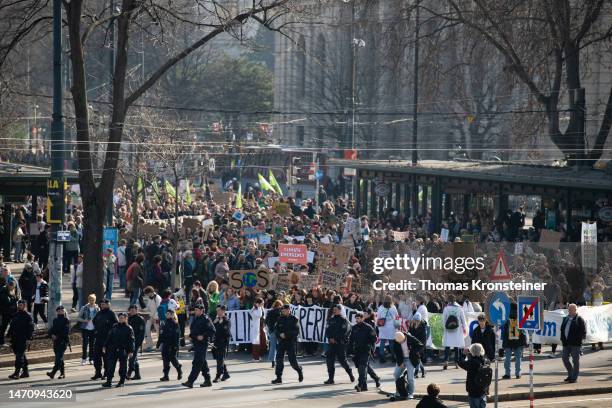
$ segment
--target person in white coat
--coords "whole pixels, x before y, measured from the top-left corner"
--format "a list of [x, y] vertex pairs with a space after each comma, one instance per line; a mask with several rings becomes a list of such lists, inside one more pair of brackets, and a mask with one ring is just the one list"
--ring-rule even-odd
[[398, 316], [398, 312], [394, 304], [391, 296], [388, 295], [383, 298], [383, 304], [377, 309], [377, 327], [378, 325], [380, 343], [378, 352], [381, 364], [386, 362], [385, 355], [385, 345], [391, 345], [395, 338], [396, 329], [395, 325], [395, 321]]
[[443, 369], [446, 370], [448, 368], [448, 364], [451, 348], [454, 348], [455, 352], [454, 359], [456, 368], [458, 368], [458, 362], [460, 358], [460, 354], [465, 346], [465, 337], [468, 332], [468, 327], [463, 309], [455, 300], [455, 296], [451, 294], [448, 297], [448, 301], [443, 311], [442, 319], [444, 332], [443, 335], [443, 344], [445, 348]]
[[250, 330], [252, 338], [252, 355], [253, 361], [260, 361], [262, 355], [265, 350], [266, 339], [263, 331], [262, 320], [264, 316], [263, 301], [261, 298], [257, 298], [254, 302], [254, 304], [250, 312], [251, 317]]
[[152, 286], [147, 286], [144, 290], [144, 294], [143, 298], [146, 306], [144, 310], [148, 315], [148, 319], [146, 320], [145, 333], [145, 351], [153, 351], [152, 327], [154, 327], [156, 332], [159, 333], [159, 326], [157, 310], [161, 302], [161, 297], [157, 294]]
[[463, 309], [464, 313], [471, 313], [476, 312], [472, 303], [467, 295], [465, 295], [464, 298], [463, 305]]

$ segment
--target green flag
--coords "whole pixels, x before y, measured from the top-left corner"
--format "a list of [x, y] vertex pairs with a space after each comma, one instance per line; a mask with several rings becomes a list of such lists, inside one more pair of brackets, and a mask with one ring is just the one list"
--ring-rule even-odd
[[137, 192], [136, 190], [137, 197], [141, 198], [144, 203], [145, 199], [145, 189], [143, 181], [141, 177], [139, 176], [137, 179]]
[[160, 193], [157, 179], [154, 178], [152, 183], [152, 187], [156, 197], [157, 202], [160, 203], [161, 203], [161, 197]]
[[269, 169], [269, 184], [273, 187], [275, 192], [282, 196], [283, 194], [282, 190], [271, 169]]
[[176, 198], [176, 192], [174, 188], [167, 179], [166, 181], [165, 179], [165, 190], [169, 197], [170, 196]]
[[241, 209], [243, 206], [242, 200], [241, 183], [239, 183], [238, 189], [235, 202], [235, 206], [237, 209]]
[[191, 205], [192, 201], [190, 190], [190, 186], [189, 181], [188, 179], [185, 179], [185, 200], [187, 204], [187, 205]]
[[274, 191], [274, 189], [266, 179], [259, 173], [258, 172], [258, 177], [260, 186], [262, 190], [267, 190]]

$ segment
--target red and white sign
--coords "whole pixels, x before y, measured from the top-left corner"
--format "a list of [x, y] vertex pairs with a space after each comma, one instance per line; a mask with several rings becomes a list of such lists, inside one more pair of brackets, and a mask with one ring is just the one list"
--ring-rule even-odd
[[508, 281], [512, 279], [512, 275], [510, 273], [509, 269], [505, 260], [504, 254], [501, 249], [494, 265], [493, 266], [492, 271], [490, 277], [491, 280]]
[[302, 244], [279, 244], [278, 251], [279, 249], [279, 262], [287, 263], [307, 265], [308, 261], [307, 254], [307, 246]]
[[349, 160], [357, 160], [357, 150], [355, 149], [346, 149], [348, 150], [344, 150], [344, 159]]

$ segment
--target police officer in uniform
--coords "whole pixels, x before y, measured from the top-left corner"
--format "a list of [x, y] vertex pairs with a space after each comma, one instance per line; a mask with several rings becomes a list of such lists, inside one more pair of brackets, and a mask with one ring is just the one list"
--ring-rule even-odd
[[187, 381], [181, 384], [186, 387], [191, 388], [201, 372], [206, 381], [199, 386], [204, 387], [208, 387], [212, 386], [209, 369], [206, 360], [206, 352], [209, 339], [215, 335], [215, 329], [213, 324], [208, 316], [205, 312], [205, 306], [199, 303], [194, 309], [195, 317], [190, 326], [190, 336], [192, 343], [194, 352], [191, 371]]
[[358, 391], [367, 391], [367, 371], [370, 353], [372, 352], [377, 338], [375, 330], [368, 324], [364, 323], [363, 319], [364, 315], [361, 311], [356, 314], [356, 323], [352, 328], [349, 340], [349, 350], [351, 350], [354, 355], [353, 361], [355, 362], [358, 370], [358, 384], [354, 387]]
[[32, 338], [34, 331], [34, 324], [31, 316], [26, 309], [27, 302], [22, 299], [17, 302], [17, 311], [10, 324], [9, 330], [7, 335], [11, 340], [11, 346], [15, 356], [15, 370], [13, 374], [9, 376], [9, 379], [25, 378], [29, 377], [27, 356], [25, 354], [27, 348], [27, 344]]
[[127, 379], [130, 380], [140, 380], [141, 378], [139, 369], [138, 354], [144, 340], [145, 332], [145, 321], [138, 313], [138, 309], [137, 305], [133, 304], [128, 307], [128, 325], [133, 328], [135, 343], [134, 351], [131, 358], [129, 359]]
[[127, 315], [124, 311], [118, 314], [118, 323], [115, 324], [109, 333], [105, 345], [105, 351], [107, 354], [107, 361], [106, 382], [101, 385], [105, 388], [111, 387], [117, 361], [119, 359], [119, 372], [120, 380], [115, 387], [123, 387], [127, 374], [127, 368], [128, 360], [134, 352], [134, 332], [127, 322]]
[[70, 327], [70, 323], [65, 314], [65, 310], [63, 305], [59, 305], [56, 309], [57, 317], [53, 320], [51, 329], [49, 331], [49, 335], [53, 341], [53, 348], [55, 356], [55, 360], [54, 365], [51, 371], [46, 373], [51, 379], [53, 379], [58, 370], [60, 373], [59, 379], [65, 378], [64, 354], [70, 342], [69, 335]]
[[163, 364], [163, 376], [159, 381], [170, 381], [168, 376], [170, 369], [170, 363], [177, 371], [177, 378], [179, 381], [182, 377], [182, 370], [177, 358], [179, 349], [180, 329], [178, 323], [178, 319], [174, 311], [168, 310], [166, 313], [164, 324], [160, 325], [160, 332], [156, 346], [159, 349], [161, 343], [161, 352]]
[[217, 316], [213, 322], [215, 329], [215, 335], [212, 352], [217, 364], [216, 376], [213, 382], [216, 383], [220, 381], [224, 381], [230, 378], [225, 362], [225, 359], [227, 355], [227, 351], [231, 337], [231, 323], [225, 314], [226, 310], [225, 305], [217, 305]]
[[[95, 375], [90, 379], [93, 380], [101, 379], [106, 377], [106, 372], [108, 367], [108, 363], [104, 349], [110, 332], [113, 327], [117, 322], [117, 318], [114, 312], [110, 308], [110, 301], [107, 299], [103, 299], [100, 303], [100, 311], [95, 316], [93, 320], [94, 330], [94, 361]], [[103, 366], [105, 371], [105, 375], [102, 375], [102, 370]]]
[[[374, 319], [375, 315], [373, 310], [371, 308], [367, 308], [363, 312], [363, 322], [368, 325], [372, 327], [376, 334], [376, 324]], [[376, 388], [380, 388], [381, 382], [379, 377], [371, 366], [369, 358], [367, 364], [367, 373], [375, 382]], [[359, 360], [358, 360], [357, 356], [353, 356], [353, 362], [355, 365], [357, 368]]]
[[324, 384], [329, 385], [334, 384], [335, 364], [336, 357], [340, 365], [346, 370], [351, 382], [355, 381], [353, 373], [347, 362], [346, 353], [346, 343], [350, 330], [350, 326], [349, 322], [342, 314], [342, 306], [338, 304], [332, 308], [333, 316], [327, 321], [327, 336], [329, 345], [326, 356], [327, 369], [329, 378]]
[[275, 325], [275, 331], [278, 342], [277, 347], [275, 371], [276, 379], [272, 380], [272, 384], [281, 384], [284, 365], [284, 358], [286, 352], [291, 366], [298, 374], [299, 383], [303, 381], [303, 368], [298, 364], [296, 354], [296, 344], [299, 331], [299, 322], [297, 318], [291, 314], [290, 305], [285, 304], [282, 308], [281, 315], [278, 319]]

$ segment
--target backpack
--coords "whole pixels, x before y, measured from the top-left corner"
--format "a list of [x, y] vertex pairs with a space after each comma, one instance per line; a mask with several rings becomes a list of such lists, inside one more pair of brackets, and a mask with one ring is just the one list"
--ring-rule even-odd
[[404, 371], [401, 375], [395, 382], [396, 388], [396, 392], [399, 397], [404, 399], [408, 396], [407, 383], [406, 375], [406, 371]]
[[157, 311], [158, 319], [161, 321], [165, 320], [166, 313], [168, 309], [168, 300], [166, 299], [164, 299], [157, 308]]
[[484, 391], [489, 387], [492, 381], [493, 371], [490, 366], [486, 362], [480, 366], [474, 379], [475, 384]]
[[459, 326], [459, 321], [456, 315], [454, 314], [450, 314], [447, 318], [446, 322], [445, 323], [445, 328], [448, 330], [454, 330], [458, 328]]

